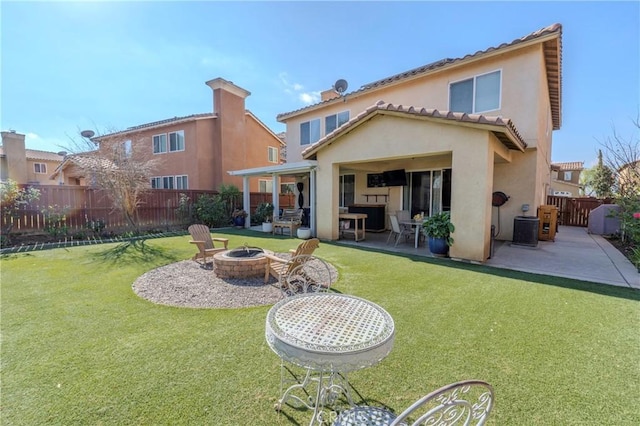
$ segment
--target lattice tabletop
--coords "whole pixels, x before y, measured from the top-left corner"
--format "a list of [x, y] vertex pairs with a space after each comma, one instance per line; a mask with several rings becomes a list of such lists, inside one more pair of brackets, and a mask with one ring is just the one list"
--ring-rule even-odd
[[346, 372], [374, 365], [388, 355], [393, 345], [394, 331], [394, 323], [392, 318], [383, 308], [367, 300], [348, 295], [325, 294], [304, 294], [285, 299], [274, 305], [267, 315], [266, 328], [266, 338], [271, 349], [284, 359], [304, 367], [317, 370]]

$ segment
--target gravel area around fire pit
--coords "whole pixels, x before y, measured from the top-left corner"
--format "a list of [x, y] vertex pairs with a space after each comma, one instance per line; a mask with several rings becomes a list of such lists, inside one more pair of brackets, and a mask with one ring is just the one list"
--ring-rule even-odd
[[[171, 306], [197, 308], [239, 308], [274, 304], [283, 297], [278, 287], [278, 282], [272, 277], [266, 285], [263, 277], [249, 278], [220, 278], [216, 276], [212, 263], [207, 264], [209, 269], [205, 269], [198, 263], [192, 260], [185, 260], [157, 268], [142, 275], [133, 283], [132, 288], [137, 295], [154, 303]], [[337, 280], [337, 271], [332, 265], [328, 264], [332, 283]], [[278, 257], [289, 258], [291, 254], [285, 253], [276, 253]]]

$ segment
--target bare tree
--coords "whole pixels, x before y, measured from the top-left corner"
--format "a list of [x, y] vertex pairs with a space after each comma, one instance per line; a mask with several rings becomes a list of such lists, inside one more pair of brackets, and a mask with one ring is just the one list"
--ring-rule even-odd
[[108, 198], [112, 201], [114, 208], [120, 210], [127, 222], [136, 233], [140, 231], [138, 223], [138, 210], [142, 201], [142, 195], [151, 189], [151, 177], [160, 164], [158, 159], [154, 158], [151, 151], [151, 142], [142, 138], [139, 134], [131, 133], [111, 132], [101, 136], [94, 136], [94, 131], [83, 131], [80, 142], [74, 141], [74, 147], [70, 149], [74, 153], [69, 158], [83, 173], [87, 184], [104, 190]]
[[636, 131], [636, 135], [629, 138], [622, 137], [614, 127], [612, 136], [600, 141], [599, 141], [604, 150], [604, 163], [614, 175], [613, 192], [621, 197], [640, 197], [640, 138], [638, 134], [640, 130], [640, 116], [632, 121]]

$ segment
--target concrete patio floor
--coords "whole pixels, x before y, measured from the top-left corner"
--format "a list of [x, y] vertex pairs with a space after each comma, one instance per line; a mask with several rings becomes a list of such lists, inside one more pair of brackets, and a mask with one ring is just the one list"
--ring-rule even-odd
[[[488, 266], [546, 275], [555, 276], [631, 288], [640, 289], [640, 274], [635, 266], [602, 236], [589, 234], [587, 228], [560, 226], [554, 241], [539, 241], [537, 247], [532, 247], [513, 245], [508, 241], [496, 241], [493, 256], [484, 263]], [[343, 245], [372, 248], [391, 252], [430, 257], [429, 249], [422, 243], [415, 249], [413, 239], [402, 241], [394, 248], [393, 242], [387, 244], [388, 232], [379, 233], [367, 232], [365, 240], [356, 242], [352, 239], [341, 239], [334, 242]]]

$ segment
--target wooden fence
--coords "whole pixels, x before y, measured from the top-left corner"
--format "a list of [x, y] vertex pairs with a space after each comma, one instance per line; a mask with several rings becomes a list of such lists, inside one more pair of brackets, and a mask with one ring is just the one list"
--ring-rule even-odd
[[[70, 234], [87, 230], [87, 225], [92, 221], [104, 221], [106, 231], [120, 231], [128, 226], [121, 212], [113, 206], [105, 191], [88, 187], [39, 186], [40, 196], [38, 200], [20, 209], [18, 217], [13, 219], [13, 232], [34, 233], [44, 232], [47, 227], [47, 215], [42, 211], [64, 213], [64, 223]], [[138, 210], [138, 223], [141, 229], [176, 227], [183, 224], [183, 220], [178, 211], [182, 194], [189, 198], [187, 205], [189, 209], [203, 195], [215, 195], [218, 191], [190, 190], [170, 190], [162, 189], [148, 191], [141, 198], [141, 204]], [[272, 202], [272, 193], [250, 193], [250, 204], [252, 213], [261, 202]], [[293, 194], [279, 194], [279, 204], [282, 209], [294, 207], [295, 198]], [[234, 202], [238, 208], [242, 208], [242, 195]], [[1, 223], [4, 230], [7, 223]]]
[[588, 219], [590, 211], [603, 204], [608, 204], [612, 203], [612, 199], [599, 199], [590, 197], [574, 198], [554, 196], [547, 196], [547, 204], [557, 206], [559, 213], [558, 223], [559, 225], [588, 227]]

